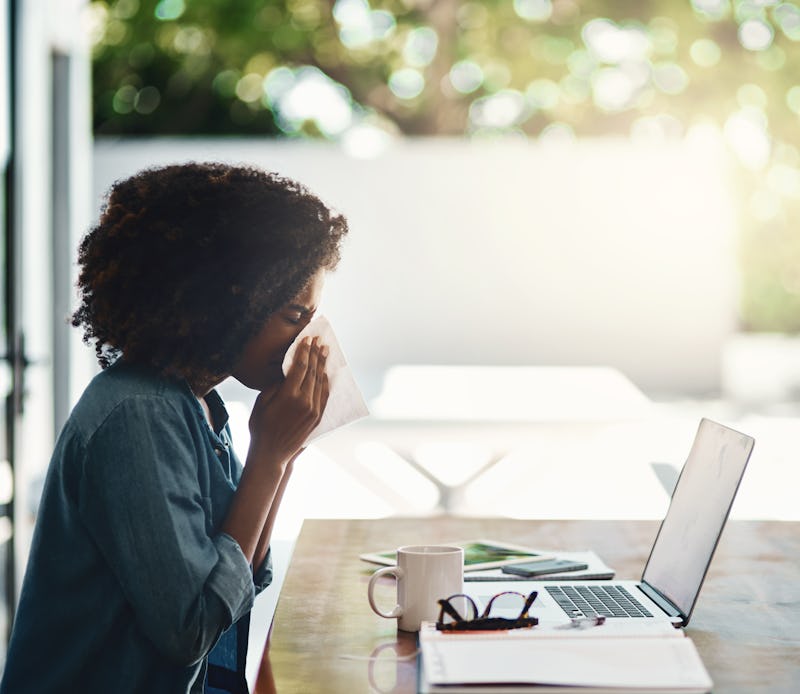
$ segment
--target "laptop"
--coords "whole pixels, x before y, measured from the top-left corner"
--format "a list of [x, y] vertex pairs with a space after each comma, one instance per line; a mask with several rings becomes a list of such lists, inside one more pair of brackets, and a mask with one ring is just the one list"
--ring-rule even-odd
[[[603, 616], [606, 621], [635, 620], [641, 623], [665, 622], [679, 628], [688, 624], [706, 574], [725, 524], [754, 445], [753, 438], [708, 419], [702, 419], [689, 454], [673, 492], [669, 508], [656, 537], [640, 581], [609, 580], [591, 581], [538, 581], [507, 583], [481, 583], [477, 602], [484, 604], [491, 595], [512, 589], [524, 593], [536, 590], [539, 594], [529, 614], [539, 618], [540, 624], [559, 624], [585, 622]], [[516, 617], [496, 601], [492, 611], [499, 616]]]

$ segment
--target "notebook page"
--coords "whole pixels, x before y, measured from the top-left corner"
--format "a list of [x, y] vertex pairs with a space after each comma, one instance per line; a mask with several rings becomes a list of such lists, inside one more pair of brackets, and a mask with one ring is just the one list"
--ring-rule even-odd
[[522, 638], [502, 639], [474, 637], [437, 639], [425, 638], [421, 636], [421, 646], [426, 678], [432, 684], [530, 684], [641, 689], [710, 690], [712, 683], [690, 638], [602, 638], [526, 639]]

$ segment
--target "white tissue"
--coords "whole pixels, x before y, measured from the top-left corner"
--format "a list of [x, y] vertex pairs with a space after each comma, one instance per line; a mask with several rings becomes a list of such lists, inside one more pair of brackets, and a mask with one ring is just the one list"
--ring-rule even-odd
[[349, 368], [342, 350], [330, 324], [324, 316], [320, 315], [312, 320], [298, 335], [287, 351], [282, 365], [283, 373], [288, 373], [297, 348], [303, 338], [319, 336], [319, 342], [328, 346], [329, 351], [325, 366], [330, 388], [328, 401], [320, 422], [305, 441], [304, 446], [323, 435], [340, 427], [364, 417], [369, 414], [366, 404]]

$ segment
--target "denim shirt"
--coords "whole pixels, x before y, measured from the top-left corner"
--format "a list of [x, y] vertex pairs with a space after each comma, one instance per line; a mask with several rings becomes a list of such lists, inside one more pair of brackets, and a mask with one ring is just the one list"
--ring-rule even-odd
[[214, 390], [206, 397], [217, 431], [209, 427], [201, 406], [186, 384], [158, 377], [151, 370], [118, 362], [95, 377], [75, 407], [58, 440], [48, 471], [0, 689], [1, 694], [51, 692], [151, 693], [203, 692], [209, 654], [224, 666], [233, 657], [243, 666], [242, 642], [255, 594], [271, 582], [272, 574], [269, 556], [255, 574], [235, 540], [220, 530], [241, 475], [241, 465], [232, 450], [223, 401]]

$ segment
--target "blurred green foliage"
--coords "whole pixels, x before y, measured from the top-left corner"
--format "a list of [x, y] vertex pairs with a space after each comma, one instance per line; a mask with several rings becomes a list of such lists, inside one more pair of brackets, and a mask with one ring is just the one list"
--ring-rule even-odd
[[97, 0], [88, 7], [93, 47], [94, 129], [97, 135], [182, 135], [257, 134], [344, 140], [356, 133], [387, 137], [402, 135], [509, 136], [546, 139], [612, 135], [667, 140], [685, 137], [697, 125], [714, 128], [739, 163], [742, 291], [741, 322], [744, 329], [800, 331], [800, 152], [796, 144], [800, 119], [800, 9], [797, 3], [769, 0], [238, 0]]

